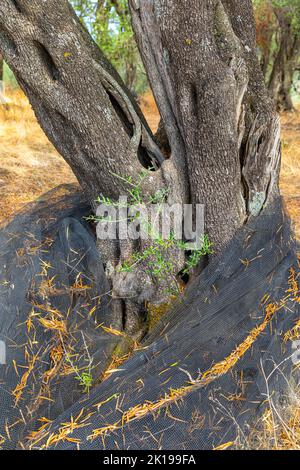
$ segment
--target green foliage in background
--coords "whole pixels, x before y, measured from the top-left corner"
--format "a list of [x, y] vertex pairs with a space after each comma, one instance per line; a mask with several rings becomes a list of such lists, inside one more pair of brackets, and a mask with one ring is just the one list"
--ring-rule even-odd
[[147, 79], [135, 41], [131, 25], [130, 15], [127, 0], [70, 0], [70, 1], [76, 12], [108, 59], [112, 62], [122, 77], [126, 85], [137, 94], [143, 93], [147, 87]]

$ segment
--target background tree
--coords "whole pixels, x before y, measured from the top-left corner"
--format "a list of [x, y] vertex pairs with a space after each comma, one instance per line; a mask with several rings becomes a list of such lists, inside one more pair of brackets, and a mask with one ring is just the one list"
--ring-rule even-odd
[[257, 42], [259, 50], [260, 60], [261, 65], [264, 76], [267, 82], [270, 77], [271, 70], [274, 59], [274, 55], [276, 52], [276, 39], [275, 39], [278, 27], [276, 21], [276, 15], [275, 17], [271, 1], [267, 0], [255, 0], [254, 3], [255, 18], [256, 22]]
[[[152, 0], [130, 0], [129, 4], [135, 36], [162, 119], [162, 126], [169, 143], [170, 152], [158, 146], [132, 95], [118, 74], [92, 39], [67, 0], [48, 0], [41, 4], [40, 0], [2, 0], [0, 4], [0, 50], [27, 95], [46, 134], [72, 168], [93, 207], [99, 194], [115, 199], [127, 191], [126, 185], [116, 174], [135, 178], [144, 166], [156, 169], [143, 184], [144, 194], [154, 195], [158, 190], [167, 189], [166, 198], [168, 202], [205, 203], [205, 230], [218, 253], [249, 218], [258, 216], [264, 206], [270, 203], [278, 194], [278, 180], [280, 161], [280, 140], [279, 121], [265, 86], [256, 51], [255, 25], [251, 0]], [[114, 274], [112, 283], [116, 296], [120, 295], [119, 287], [122, 283], [122, 296], [130, 298], [126, 318], [138, 315], [131, 303], [141, 303], [153, 297], [152, 281], [143, 269], [133, 273]], [[118, 246], [101, 245], [101, 252], [104, 262], [115, 265], [121, 260], [127, 259], [133, 248], [131, 242], [120, 242]]]
[[298, 0], [258, 0], [255, 2], [258, 37], [258, 41], [261, 51], [261, 60], [263, 71], [271, 93], [274, 97], [278, 110], [283, 111], [288, 111], [293, 109], [293, 103], [291, 98], [291, 94], [295, 73], [300, 61], [300, 5]]

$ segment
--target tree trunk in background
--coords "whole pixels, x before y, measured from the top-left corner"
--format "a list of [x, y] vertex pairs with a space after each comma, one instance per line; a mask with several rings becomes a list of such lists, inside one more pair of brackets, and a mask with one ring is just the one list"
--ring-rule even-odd
[[96, 22], [99, 24], [101, 23], [102, 26], [105, 26], [105, 29], [108, 28], [109, 16], [109, 11], [111, 7], [110, 4], [107, 7], [107, 2], [104, 1], [106, 0], [99, 0], [97, 3], [96, 11], [95, 14], [96, 18]]
[[277, 17], [280, 30], [280, 35], [279, 39], [280, 43], [278, 52], [275, 58], [273, 67], [269, 83], [269, 89], [275, 101], [278, 111], [290, 111], [294, 109], [293, 103], [291, 97], [291, 91], [293, 83], [293, 78], [300, 55], [300, 36], [293, 33], [292, 20], [292, 16], [288, 14], [289, 12], [283, 9], [274, 9]]
[[172, 151], [172, 159], [184, 162], [182, 172], [186, 168], [189, 184], [189, 197], [192, 202], [206, 204], [205, 217], [206, 231], [219, 249], [251, 215], [257, 216], [264, 204], [278, 192], [278, 176], [280, 157], [279, 121], [267, 92], [256, 53], [256, 38], [252, 4], [251, 0], [188, 0], [177, 1], [173, 0], [130, 0], [134, 28], [138, 44], [165, 127]]
[[4, 92], [4, 78], [3, 74], [4, 68], [4, 64], [2, 55], [0, 53], [0, 104], [5, 103]]

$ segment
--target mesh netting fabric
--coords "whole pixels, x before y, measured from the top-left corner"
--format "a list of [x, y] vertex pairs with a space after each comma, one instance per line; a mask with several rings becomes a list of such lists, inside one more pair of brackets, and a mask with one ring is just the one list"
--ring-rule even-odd
[[[298, 262], [289, 220], [279, 199], [242, 228], [220, 256], [216, 257], [190, 285], [173, 307], [147, 335], [128, 360], [109, 374], [105, 374], [114, 352], [124, 339], [116, 333], [108, 285], [96, 245], [95, 235], [84, 219], [91, 209], [74, 186], [66, 186], [51, 192], [19, 214], [0, 233], [1, 272], [0, 283], [0, 338], [7, 346], [6, 365], [0, 367], [0, 432], [3, 448], [117, 449], [210, 449], [228, 441], [246, 441], [250, 425], [264, 409], [267, 397], [278, 407], [289, 403], [292, 391], [297, 388], [298, 378], [292, 359], [294, 352], [291, 331], [299, 319]], [[93, 377], [93, 387], [88, 392], [83, 389], [80, 377], [87, 369]]]

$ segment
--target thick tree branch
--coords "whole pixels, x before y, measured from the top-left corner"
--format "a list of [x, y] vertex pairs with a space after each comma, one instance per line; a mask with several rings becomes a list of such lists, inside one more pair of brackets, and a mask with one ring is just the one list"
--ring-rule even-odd
[[[118, 197], [120, 190], [120, 182], [111, 173], [129, 174], [134, 177], [142, 166], [157, 166], [163, 162], [164, 158], [155, 142], [146, 122], [132, 97], [117, 74], [87, 33], [66, 0], [48, 0], [42, 3], [37, 0], [2, 0], [0, 6], [0, 49], [30, 100], [42, 127], [72, 168], [78, 179], [92, 200], [102, 192], [112, 197]], [[163, 185], [161, 172], [152, 177], [152, 190]]]

